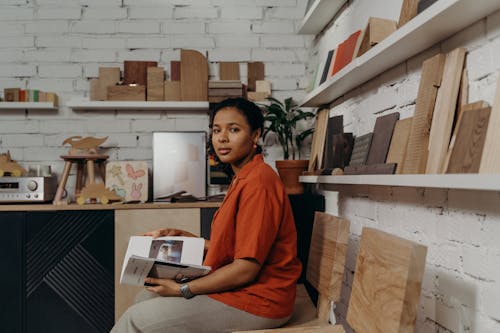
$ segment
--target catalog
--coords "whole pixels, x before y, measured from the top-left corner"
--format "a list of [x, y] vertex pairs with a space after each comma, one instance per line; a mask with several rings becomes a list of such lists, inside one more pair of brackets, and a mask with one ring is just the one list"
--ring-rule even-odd
[[172, 279], [181, 276], [188, 279], [195, 278], [208, 273], [212, 268], [202, 265], [205, 239], [204, 238], [172, 236], [156, 238], [148, 236], [132, 236], [129, 241], [128, 247], [125, 256], [121, 274], [120, 283], [143, 286], [145, 281], [146, 277], [163, 278], [168, 278]]

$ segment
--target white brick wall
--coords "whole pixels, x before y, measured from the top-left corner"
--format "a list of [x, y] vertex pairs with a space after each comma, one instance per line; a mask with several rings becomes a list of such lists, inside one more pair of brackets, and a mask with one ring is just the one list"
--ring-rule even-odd
[[[336, 200], [333, 194], [339, 191], [339, 214], [351, 221], [351, 230], [341, 303], [337, 306], [338, 317], [344, 324], [352, 282], [352, 272], [355, 268], [358, 243], [362, 228], [366, 226], [374, 227], [426, 245], [428, 250], [417, 323], [417, 332], [500, 332], [500, 219], [500, 197], [497, 192], [410, 188], [378, 186], [325, 186], [327, 205], [335, 206]], [[500, 11], [475, 23], [451, 37], [389, 70], [343, 96], [332, 104], [330, 116], [344, 114], [345, 130], [360, 135], [372, 131], [376, 118], [381, 115], [397, 111], [405, 118], [413, 115], [420, 77], [421, 63], [439, 51], [445, 52], [461, 45], [469, 50], [466, 65], [469, 71], [469, 102], [485, 99], [490, 105], [493, 101], [500, 66]], [[365, 20], [366, 11], [370, 6], [370, 0], [354, 0], [332, 25], [314, 42], [307, 70], [308, 76], [318, 60], [317, 52], [321, 53], [344, 39]], [[399, 13], [388, 11], [385, 17], [396, 18]]]

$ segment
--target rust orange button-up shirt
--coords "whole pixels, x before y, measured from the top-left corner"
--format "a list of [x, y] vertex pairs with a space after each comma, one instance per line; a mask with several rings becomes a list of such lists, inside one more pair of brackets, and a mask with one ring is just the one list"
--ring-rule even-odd
[[258, 316], [277, 319], [286, 317], [293, 312], [297, 280], [301, 271], [301, 265], [296, 252], [296, 231], [290, 203], [280, 179], [273, 169], [264, 162], [261, 154], [257, 154], [249, 163], [245, 165], [235, 177], [221, 206], [214, 217], [211, 230], [211, 242], [204, 263], [214, 270], [231, 263], [234, 259], [253, 258], [262, 264], [260, 273], [253, 283], [238, 289], [209, 295], [212, 298], [231, 306]]

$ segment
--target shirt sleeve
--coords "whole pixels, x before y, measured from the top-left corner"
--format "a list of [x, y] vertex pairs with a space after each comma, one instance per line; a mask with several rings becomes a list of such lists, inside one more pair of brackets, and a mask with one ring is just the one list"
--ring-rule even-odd
[[255, 258], [260, 264], [264, 263], [274, 243], [279, 230], [282, 212], [282, 204], [277, 196], [268, 189], [261, 187], [259, 188], [252, 188], [242, 191], [239, 202], [238, 211], [236, 216], [235, 251], [235, 259], [248, 258]]

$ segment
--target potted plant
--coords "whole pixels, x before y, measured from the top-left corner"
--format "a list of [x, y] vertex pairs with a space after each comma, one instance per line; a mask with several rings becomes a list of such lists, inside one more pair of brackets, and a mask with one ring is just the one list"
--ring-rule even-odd
[[288, 194], [296, 194], [303, 193], [303, 185], [299, 182], [298, 178], [303, 171], [307, 170], [308, 164], [308, 160], [300, 160], [300, 152], [303, 141], [313, 133], [314, 129], [310, 128], [303, 131], [297, 131], [297, 124], [299, 121], [314, 117], [314, 113], [301, 110], [292, 98], [287, 98], [283, 102], [271, 97], [267, 97], [271, 104], [263, 106], [265, 113], [264, 117], [266, 121], [263, 136], [263, 140], [271, 131], [275, 134], [283, 150], [283, 160], [276, 160], [276, 167], [284, 184]]

